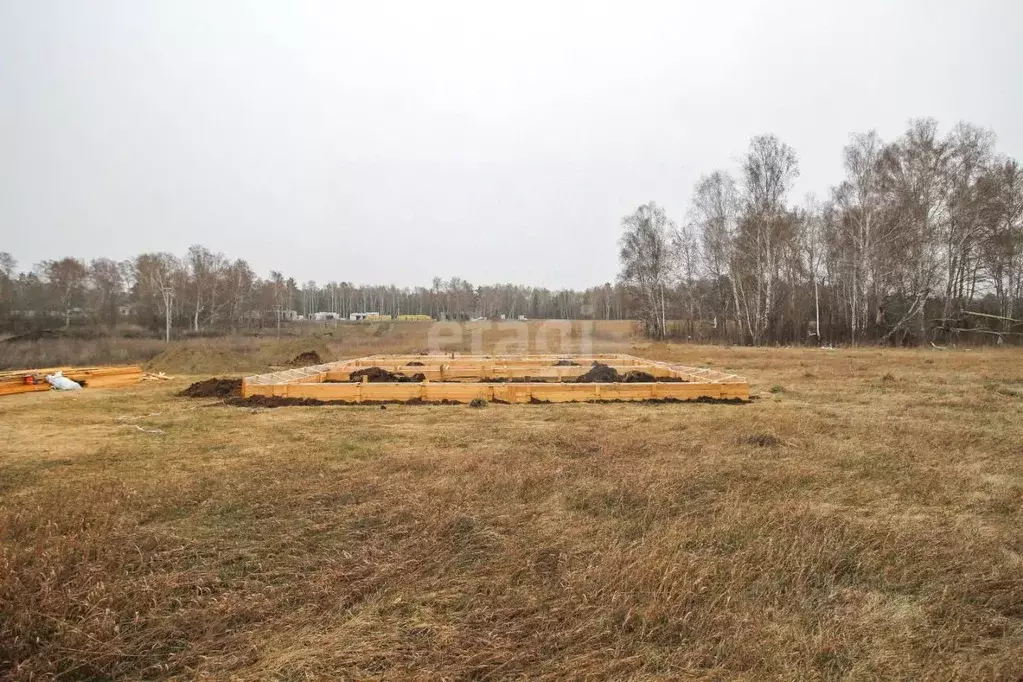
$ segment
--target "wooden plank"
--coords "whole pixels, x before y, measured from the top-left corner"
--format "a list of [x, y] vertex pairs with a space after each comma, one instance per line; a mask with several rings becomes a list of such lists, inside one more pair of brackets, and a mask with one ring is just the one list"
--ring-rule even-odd
[[135, 365], [128, 366], [107, 366], [85, 367], [66, 366], [43, 368], [35, 368], [15, 370], [8, 370], [0, 373], [0, 380], [15, 377], [22, 377], [26, 375], [45, 374], [51, 374], [60, 371], [66, 375], [72, 372], [82, 374], [100, 375], [113, 374], [117, 374], [127, 372], [142, 372], [141, 366]]
[[5, 381], [0, 383], [0, 396], [36, 392], [47, 391], [51, 389], [49, 383], [37, 384], [26, 384], [22, 381]]
[[363, 387], [361, 383], [345, 384], [331, 384], [316, 383], [312, 384], [289, 384], [282, 387], [282, 391], [278, 395], [289, 398], [311, 398], [319, 400], [333, 400], [360, 401]]

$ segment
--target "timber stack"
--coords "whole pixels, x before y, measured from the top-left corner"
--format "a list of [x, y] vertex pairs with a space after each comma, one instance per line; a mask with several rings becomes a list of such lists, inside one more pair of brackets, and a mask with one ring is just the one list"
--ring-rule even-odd
[[66, 377], [79, 384], [85, 389], [100, 388], [121, 388], [138, 384], [142, 380], [143, 374], [142, 366], [133, 365], [129, 366], [85, 367], [53, 367], [49, 368], [17, 370], [0, 372], [0, 396], [50, 390], [51, 386], [46, 380], [46, 376], [54, 374], [59, 371]]

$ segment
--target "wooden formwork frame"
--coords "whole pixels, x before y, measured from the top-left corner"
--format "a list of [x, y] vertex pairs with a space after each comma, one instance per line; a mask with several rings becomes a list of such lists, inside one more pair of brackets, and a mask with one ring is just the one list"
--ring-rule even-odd
[[[706, 368], [698, 368], [645, 359], [623, 354], [551, 355], [466, 355], [457, 353], [440, 355], [376, 355], [246, 377], [242, 381], [242, 397], [258, 396], [352, 402], [468, 402], [474, 399], [512, 403], [718, 399], [723, 400], [749, 400], [749, 384], [741, 377]], [[657, 377], [677, 380], [633, 383], [575, 383], [576, 378], [590, 370], [594, 361], [608, 365], [623, 373], [632, 370], [642, 371]], [[351, 373], [370, 366], [408, 375], [423, 374], [426, 380], [414, 382], [348, 382]]]

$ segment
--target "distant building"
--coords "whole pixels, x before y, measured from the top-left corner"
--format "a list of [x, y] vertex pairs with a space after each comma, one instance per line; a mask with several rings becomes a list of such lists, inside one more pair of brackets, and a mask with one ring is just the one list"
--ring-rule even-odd
[[349, 317], [350, 321], [379, 321], [390, 320], [392, 319], [390, 315], [383, 315], [378, 312], [358, 312], [354, 313], [351, 313]]
[[312, 314], [311, 319], [318, 321], [323, 321], [336, 320], [341, 319], [340, 314], [333, 312], [317, 312]]

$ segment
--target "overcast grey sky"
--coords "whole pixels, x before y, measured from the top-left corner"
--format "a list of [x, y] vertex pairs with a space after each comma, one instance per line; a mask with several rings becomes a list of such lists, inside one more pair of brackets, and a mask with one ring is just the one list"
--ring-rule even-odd
[[614, 279], [621, 216], [654, 199], [682, 221], [692, 186], [702, 172], [733, 167], [753, 135], [771, 131], [798, 151], [802, 174], [791, 201], [810, 190], [822, 194], [841, 178], [841, 150], [851, 132], [876, 128], [886, 140], [898, 136], [911, 116], [933, 116], [947, 129], [960, 118], [995, 130], [1000, 151], [1023, 159], [1023, 1], [775, 0], [768, 2], [339, 2], [172, 0], [0, 0], [0, 250], [11, 251], [23, 270], [42, 259], [65, 256], [127, 258], [145, 250], [182, 253], [194, 242], [248, 261], [262, 277], [273, 267], [301, 280], [414, 285], [456, 275], [475, 281], [582, 287]]

